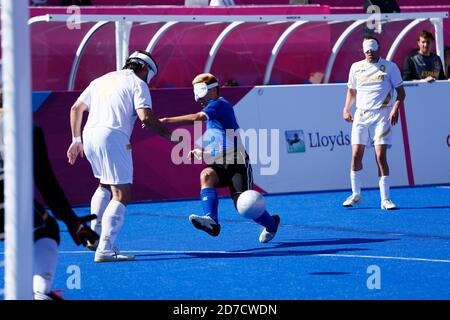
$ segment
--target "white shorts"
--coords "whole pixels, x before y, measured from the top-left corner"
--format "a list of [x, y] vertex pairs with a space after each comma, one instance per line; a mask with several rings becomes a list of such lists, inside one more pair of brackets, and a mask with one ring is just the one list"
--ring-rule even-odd
[[351, 144], [358, 144], [370, 146], [379, 145], [391, 145], [392, 128], [389, 122], [389, 115], [392, 108], [384, 108], [368, 111], [364, 111], [357, 109], [355, 113], [352, 127]]
[[121, 132], [112, 130], [107, 128], [91, 128], [83, 131], [83, 146], [86, 157], [90, 163], [95, 177], [100, 179], [100, 183], [109, 185], [130, 184], [133, 182], [133, 168], [131, 146], [128, 137]]

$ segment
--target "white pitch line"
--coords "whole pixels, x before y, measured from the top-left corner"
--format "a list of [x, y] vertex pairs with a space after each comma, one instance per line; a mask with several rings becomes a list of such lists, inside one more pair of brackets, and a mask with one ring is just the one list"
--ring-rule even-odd
[[[331, 254], [318, 254], [314, 256], [335, 257], [357, 258], [374, 259], [380, 259], [399, 260], [412, 261], [433, 262], [450, 263], [450, 260], [421, 258], [405, 257], [380, 256], [360, 255]], [[251, 252], [241, 251], [232, 252], [228, 251], [194, 251], [160, 250], [138, 250], [136, 251], [122, 251], [125, 253], [150, 253], [173, 254], [206, 254], [210, 253], [221, 254], [248, 254]], [[71, 254], [72, 253], [92, 253], [94, 252], [80, 251], [62, 251], [61, 253]]]
[[375, 259], [397, 260], [413, 261], [430, 262], [450, 263], [450, 260], [436, 259], [419, 258], [409, 257], [403, 257], [381, 256], [359, 255], [332, 254], [320, 254], [317, 256], [337, 257], [354, 258]]
[[[170, 250], [122, 250], [119, 252], [128, 253], [147, 253], [168, 254], [194, 254], [201, 253], [199, 254], [208, 253], [231, 254], [246, 254], [249, 252], [242, 251], [238, 252], [224, 251], [190, 251]], [[85, 253], [89, 254], [93, 254], [96, 252], [88, 251], [61, 251], [58, 253], [65, 254], [81, 254]]]
[[[332, 254], [316, 254], [310, 256], [329, 257], [358, 258], [367, 259], [378, 259], [393, 260], [414, 261], [425, 262], [446, 263], [450, 263], [450, 260], [408, 257], [381, 256], [361, 255]], [[251, 254], [251, 252], [245, 251], [193, 251], [171, 250], [130, 250], [126, 251], [120, 251], [122, 252], [127, 253], [146, 254], [144, 253], [167, 254]], [[86, 251], [60, 251], [59, 254], [94, 254], [94, 252], [84, 250]], [[0, 254], [4, 254], [2, 251]]]

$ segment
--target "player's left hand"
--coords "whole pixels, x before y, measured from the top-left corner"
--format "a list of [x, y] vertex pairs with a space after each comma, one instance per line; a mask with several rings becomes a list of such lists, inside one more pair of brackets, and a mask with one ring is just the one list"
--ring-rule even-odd
[[353, 117], [351, 113], [347, 110], [344, 107], [343, 114], [343, 119], [348, 122], [353, 122]]
[[203, 151], [199, 149], [196, 148], [196, 149], [191, 150], [189, 153], [187, 157], [190, 158], [197, 158], [195, 159], [200, 160], [202, 159]]
[[68, 149], [67, 154], [68, 161], [71, 165], [75, 164], [76, 160], [79, 154], [82, 157], [84, 157], [84, 153], [83, 146], [82, 142], [72, 142]]
[[395, 125], [398, 121], [398, 110], [392, 110], [389, 116], [389, 121], [391, 125]]
[[[167, 123], [167, 118], [160, 118], [159, 121], [164, 124]], [[142, 123], [141, 126], [144, 130], [146, 127], [145, 123]]]
[[85, 247], [88, 243], [95, 243], [99, 239], [99, 235], [88, 226], [87, 222], [97, 218], [97, 216], [93, 214], [82, 217], [79, 217], [77, 223], [69, 228], [69, 232], [72, 238], [77, 245], [81, 244]]

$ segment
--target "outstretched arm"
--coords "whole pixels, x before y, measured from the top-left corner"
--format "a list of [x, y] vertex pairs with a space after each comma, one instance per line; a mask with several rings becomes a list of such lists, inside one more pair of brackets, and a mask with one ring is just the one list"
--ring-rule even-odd
[[203, 121], [207, 119], [207, 118], [205, 114], [206, 113], [200, 112], [199, 113], [183, 115], [181, 116], [171, 117], [159, 119], [162, 123], [171, 124], [191, 124], [195, 122], [196, 121]]
[[163, 124], [153, 113], [151, 109], [145, 108], [140, 108], [142, 109], [137, 109], [137, 113], [139, 118], [142, 122], [143, 123], [143, 127], [154, 133], [158, 134], [163, 137], [168, 139], [171, 140], [171, 134], [169, 131]]

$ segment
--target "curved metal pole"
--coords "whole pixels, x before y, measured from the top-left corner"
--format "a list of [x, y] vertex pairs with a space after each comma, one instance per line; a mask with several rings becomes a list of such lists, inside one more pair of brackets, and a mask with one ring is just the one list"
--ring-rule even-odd
[[334, 63], [338, 53], [340, 50], [344, 42], [351, 33], [352, 32], [359, 26], [367, 21], [368, 20], [357, 20], [350, 25], [341, 35], [338, 39], [333, 47], [328, 61], [327, 64], [324, 77], [324, 83], [329, 83], [329, 80]]
[[209, 73], [210, 71], [214, 60], [220, 47], [227, 36], [231, 31], [241, 24], [245, 22], [241, 21], [235, 21], [228, 25], [221, 33], [216, 39], [209, 52], [208, 58], [206, 64], [205, 63], [204, 73]]
[[109, 21], [100, 21], [95, 24], [87, 33], [84, 37], [79, 46], [76, 52], [75, 58], [73, 63], [72, 66], [69, 81], [68, 91], [73, 91], [74, 87], [75, 80], [81, 58], [85, 50], [87, 45], [94, 34], [101, 28], [107, 24], [112, 23]]
[[164, 34], [165, 33], [174, 25], [178, 23], [178, 21], [169, 21], [171, 22], [166, 22], [155, 34], [152, 38], [148, 45], [146, 49], [147, 52], [152, 53], [153, 50], [157, 43]]
[[266, 68], [263, 84], [266, 85], [269, 83], [270, 77], [271, 76], [274, 63], [281, 49], [285, 42], [293, 31], [302, 25], [308, 22], [309, 21], [299, 21], [294, 23], [286, 29], [283, 33], [279, 38], [274, 46]]
[[37, 16], [33, 17], [28, 20], [28, 26], [30, 26], [36, 23], [41, 22], [49, 22], [49, 15], [45, 15], [41, 16]]
[[420, 23], [426, 20], [427, 19], [416, 19], [407, 25], [399, 34], [394, 41], [392, 45], [389, 50], [388, 55], [387, 53], [386, 60], [387, 60], [391, 61], [397, 49], [401, 42], [410, 30], [416, 26]]

